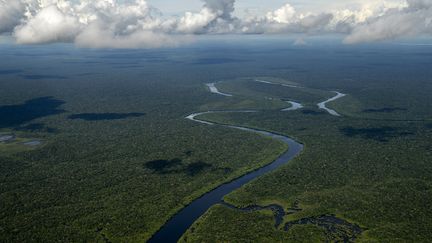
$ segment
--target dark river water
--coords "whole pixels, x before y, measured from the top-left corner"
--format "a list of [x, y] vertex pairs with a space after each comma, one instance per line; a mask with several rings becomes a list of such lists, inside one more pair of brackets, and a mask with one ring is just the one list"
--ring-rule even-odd
[[[289, 149], [277, 159], [271, 163], [254, 171], [240, 177], [228, 183], [221, 185], [215, 189], [207, 193], [195, 200], [172, 217], [148, 242], [151, 243], [157, 242], [166, 243], [177, 242], [190, 226], [211, 207], [222, 202], [224, 196], [230, 193], [256, 178], [270, 172], [287, 163], [299, 154], [303, 149], [303, 145], [288, 137], [264, 131], [236, 126], [220, 125], [221, 126], [256, 133], [279, 140], [289, 145]], [[209, 122], [204, 122], [195, 118], [195, 117], [206, 113], [198, 113], [187, 116], [187, 119], [209, 125], [216, 125]]]

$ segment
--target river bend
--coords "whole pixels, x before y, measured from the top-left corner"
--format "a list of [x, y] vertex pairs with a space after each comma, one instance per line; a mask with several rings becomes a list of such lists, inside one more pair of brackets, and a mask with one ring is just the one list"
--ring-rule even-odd
[[238, 126], [218, 124], [198, 119], [197, 117], [204, 114], [214, 113], [239, 112], [257, 112], [255, 111], [207, 111], [209, 112], [195, 113], [187, 116], [186, 119], [209, 126], [220, 126], [255, 133], [281, 141], [285, 143], [289, 146], [288, 150], [271, 163], [256, 170], [248, 173], [227, 183], [221, 185], [197, 199], [182, 209], [166, 222], [158, 232], [154, 234], [152, 238], [147, 242], [152, 243], [166, 243], [177, 242], [190, 226], [211, 207], [217, 204], [222, 204], [224, 196], [232, 192], [256, 178], [273, 171], [292, 160], [294, 158], [303, 150], [303, 145], [288, 137], [281, 135], [261, 130]]

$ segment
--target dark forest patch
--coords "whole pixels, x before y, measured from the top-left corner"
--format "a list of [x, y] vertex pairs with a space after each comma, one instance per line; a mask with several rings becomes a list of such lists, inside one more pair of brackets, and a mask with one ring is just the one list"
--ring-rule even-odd
[[211, 164], [200, 161], [187, 165], [185, 168], [185, 172], [191, 176], [194, 176], [200, 173], [208, 168], [211, 168], [212, 166]]
[[66, 112], [62, 109], [58, 108], [66, 102], [56, 99], [52, 97], [42, 97], [26, 101], [24, 104], [16, 105], [9, 105], [0, 107], [0, 128], [12, 127], [16, 127], [36, 119], [52, 115], [60, 114]]
[[371, 109], [366, 109], [362, 111], [365, 113], [390, 113], [398, 111], [405, 111], [408, 109], [397, 107], [392, 108], [386, 107], [387, 108]]
[[177, 158], [170, 160], [158, 160], [150, 161], [145, 164], [146, 168], [150, 169], [159, 174], [175, 173], [179, 172], [178, 167], [182, 165], [182, 160]]
[[301, 112], [306, 115], [321, 115], [325, 113], [323, 112], [321, 112], [307, 109], [306, 110], [302, 110]]
[[187, 164], [184, 164], [182, 160], [178, 158], [175, 158], [170, 160], [156, 160], [145, 163], [145, 167], [159, 174], [184, 173], [188, 174], [190, 176], [194, 176], [199, 174], [204, 171], [213, 167], [211, 164], [205, 162], [199, 161]]
[[339, 130], [346, 136], [351, 137], [360, 137], [366, 139], [370, 139], [375, 140], [381, 142], [386, 142], [391, 138], [411, 135], [414, 133], [410, 132], [404, 131], [400, 128], [392, 127], [386, 127], [366, 128], [362, 128], [346, 127]]
[[69, 116], [68, 118], [73, 120], [78, 119], [89, 121], [111, 120], [116, 120], [129, 118], [134, 117], [140, 117], [145, 115], [145, 113], [83, 113], [79, 114], [74, 114]]

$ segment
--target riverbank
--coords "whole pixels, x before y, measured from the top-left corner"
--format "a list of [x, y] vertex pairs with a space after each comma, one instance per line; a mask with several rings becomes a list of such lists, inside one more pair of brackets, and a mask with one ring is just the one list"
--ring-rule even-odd
[[[186, 117], [186, 119], [208, 125], [216, 125], [255, 133], [278, 140], [288, 145], [288, 150], [271, 163], [256, 170], [248, 173], [228, 183], [221, 185], [215, 189], [205, 194], [201, 197], [195, 200], [172, 217], [148, 242], [177, 242], [190, 226], [211, 207], [222, 202], [224, 196], [239, 188], [254, 179], [260, 176], [268, 173], [287, 163], [299, 154], [303, 149], [303, 145], [286, 136], [281, 135], [265, 131], [244, 127], [212, 123], [198, 119], [197, 116], [204, 114], [215, 113], [219, 113], [217, 112], [208, 111], [203, 113], [195, 113]], [[255, 112], [253, 111], [244, 111], [247, 112]]]

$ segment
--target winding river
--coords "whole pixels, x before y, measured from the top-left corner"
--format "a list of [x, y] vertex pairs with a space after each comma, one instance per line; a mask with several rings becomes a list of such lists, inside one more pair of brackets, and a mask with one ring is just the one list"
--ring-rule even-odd
[[334, 116], [340, 116], [340, 114], [336, 112], [337, 111], [331, 109], [327, 107], [326, 108], [327, 103], [334, 101], [338, 99], [346, 96], [347, 95], [336, 91], [332, 91], [336, 93], [336, 96], [333, 97], [329, 99], [318, 104], [319, 109], [321, 109], [325, 110], [330, 114]]
[[[296, 85], [288, 84], [276, 83], [260, 79], [254, 79], [255, 83], [256, 82], [273, 85], [279, 85], [284, 87], [297, 88], [303, 88], [303, 87]], [[287, 111], [293, 111], [304, 108], [304, 106], [300, 103], [293, 101], [287, 101], [290, 105], [291, 103], [291, 107], [280, 110], [284, 112]]]
[[216, 86], [216, 83], [208, 83], [205, 85], [209, 88], [210, 92], [216, 94], [229, 97], [232, 97], [233, 95], [221, 92], [220, 92]]
[[[232, 97], [234, 95], [230, 94], [221, 92], [216, 86], [216, 83], [208, 83], [205, 85], [209, 88], [210, 92], [216, 94], [228, 97]], [[283, 111], [293, 111], [304, 108], [305, 107], [301, 104], [297, 102], [291, 101], [287, 101], [287, 103], [291, 104], [291, 107], [280, 110]], [[282, 84], [273, 83], [268, 81], [256, 79], [255, 81], [257, 82], [266, 83], [264, 84], [280, 85], [288, 87], [300, 88], [299, 86]], [[207, 123], [205, 122], [200, 122], [203, 123]]]
[[[240, 210], [251, 211], [266, 209], [272, 209], [275, 213], [277, 227], [283, 220], [284, 211], [282, 207], [278, 205], [258, 206], [251, 206], [244, 209], [240, 209], [223, 201], [223, 197], [258, 177], [273, 171], [283, 165], [287, 163], [297, 156], [303, 149], [303, 145], [288, 137], [266, 131], [244, 127], [213, 123], [208, 121], [198, 119], [197, 117], [201, 115], [215, 113], [221, 113], [240, 112], [244, 113], [259, 112], [254, 110], [241, 110], [239, 111], [210, 111], [190, 114], [185, 118], [191, 121], [205, 125], [212, 126], [218, 126], [240, 130], [255, 133], [281, 141], [287, 144], [289, 149], [273, 162], [265, 166], [244, 175], [227, 183], [221, 185], [192, 202], [177, 213], [166, 222], [158, 232], [156, 232], [148, 242], [151, 243], [166, 243], [177, 242], [190, 226], [211, 207], [217, 204]], [[326, 107], [326, 104], [347, 95], [334, 91], [337, 95], [325, 101], [318, 104], [318, 108], [326, 110], [330, 114], [336, 116], [340, 116], [337, 112]], [[229, 97], [234, 95], [221, 92], [216, 88], [215, 83], [208, 83], [207, 86], [211, 93]], [[302, 104], [292, 101], [288, 101], [292, 106], [281, 111], [291, 111], [303, 108]], [[278, 84], [263, 80], [256, 79], [255, 81], [268, 84], [279, 85], [296, 88], [302, 88], [301, 86]]]
[[280, 110], [282, 111], [292, 111], [296, 110], [301, 109], [304, 107], [302, 104], [292, 101], [289, 101], [287, 102], [291, 104], [291, 107]]
[[[198, 119], [197, 117], [204, 114], [214, 113], [239, 112], [258, 112], [256, 111], [207, 111], [209, 112], [195, 113], [188, 116], [185, 118], [198, 123], [199, 123], [211, 126], [220, 126], [255, 133], [276, 139], [285, 143], [289, 146], [288, 150], [273, 162], [265, 166], [244, 175], [230, 182], [221, 185], [197, 199], [181, 210], [170, 219], [148, 242], [151, 243], [157, 242], [166, 243], [177, 242], [190, 226], [211, 207], [217, 204], [223, 204], [223, 197], [258, 177], [274, 170], [287, 163], [299, 154], [303, 149], [303, 145], [286, 136], [260, 130], [237, 126], [218, 124]], [[276, 207], [271, 205], [270, 204], [269, 208]]]
[[[327, 103], [334, 101], [338, 99], [346, 96], [347, 95], [336, 91], [332, 91], [337, 95], [327, 100], [317, 104], [320, 110], [321, 109], [322, 109], [326, 111], [331, 115], [336, 116], [342, 116], [334, 110], [327, 107]], [[276, 83], [260, 79], [256, 79], [253, 81], [257, 82], [274, 85], [280, 85], [285, 87], [298, 88], [303, 88], [303, 87], [295, 85]], [[303, 108], [303, 104], [302, 106], [301, 104], [291, 101], [288, 102], [291, 103], [292, 107], [285, 109], [281, 110], [284, 111], [291, 111]]]
[[297, 88], [303, 88], [302, 86], [294, 85], [295, 84], [290, 84], [276, 83], [260, 79], [256, 79], [253, 81], [267, 84], [275, 85], [279, 85], [284, 87]]

